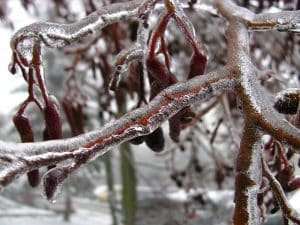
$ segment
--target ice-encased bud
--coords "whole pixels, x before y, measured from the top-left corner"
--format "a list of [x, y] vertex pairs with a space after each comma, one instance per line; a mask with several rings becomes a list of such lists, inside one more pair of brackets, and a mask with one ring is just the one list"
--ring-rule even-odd
[[298, 94], [292, 93], [288, 93], [281, 96], [277, 97], [275, 104], [274, 102], [274, 107], [279, 113], [286, 114], [296, 114], [298, 109], [300, 98], [299, 92]]
[[160, 152], [164, 150], [164, 140], [163, 131], [161, 127], [158, 127], [157, 129], [150, 134], [144, 137], [146, 145], [152, 150], [155, 152]]
[[67, 177], [69, 175], [68, 174], [65, 169], [57, 167], [55, 167], [47, 172], [44, 176], [43, 179], [43, 194], [46, 199], [51, 202], [54, 203], [59, 195], [62, 191], [63, 183]]

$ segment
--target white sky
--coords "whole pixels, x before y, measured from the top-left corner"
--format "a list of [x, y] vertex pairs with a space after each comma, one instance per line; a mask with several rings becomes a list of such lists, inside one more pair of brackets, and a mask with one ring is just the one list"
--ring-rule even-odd
[[[10, 62], [11, 56], [11, 52], [9, 43], [10, 39], [14, 32], [10, 28], [4, 27], [0, 20], [0, 57], [1, 61], [0, 66], [0, 113], [12, 113], [11, 110], [22, 102], [27, 96], [22, 93], [11, 93], [18, 85], [25, 84], [21, 74], [11, 75], [8, 70], [8, 66]], [[9, 16], [13, 22], [15, 29], [15, 31], [22, 27], [23, 27], [37, 21], [37, 19], [32, 15], [28, 14], [21, 5], [19, 0], [0, 0], [0, 4], [7, 1], [8, 5]], [[72, 11], [76, 13], [80, 17], [84, 17], [85, 13], [82, 9], [82, 1], [78, 0], [73, 0], [74, 4], [70, 6]], [[38, 5], [39, 11], [43, 11], [43, 9], [47, 7], [45, 1]]]
[[[26, 95], [19, 93], [11, 93], [16, 87], [24, 82], [23, 78], [22, 78], [21, 74], [17, 74], [14, 76], [10, 74], [8, 70], [8, 66], [10, 62], [11, 56], [11, 52], [9, 42], [10, 42], [10, 38], [14, 32], [9, 28], [2, 25], [4, 24], [0, 22], [0, 57], [1, 61], [0, 66], [0, 113], [12, 113], [11, 110], [16, 106], [21, 103], [21, 101], [25, 99]], [[33, 17], [28, 16], [28, 15], [20, 4], [20, 0], [7, 0], [9, 8], [9, 16], [13, 21], [16, 30], [20, 28], [33, 22], [35, 22]], [[0, 0], [0, 5], [3, 0]]]

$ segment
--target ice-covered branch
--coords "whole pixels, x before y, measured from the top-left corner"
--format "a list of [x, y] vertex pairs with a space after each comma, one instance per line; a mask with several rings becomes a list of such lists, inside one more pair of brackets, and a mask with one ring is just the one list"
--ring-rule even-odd
[[33, 169], [61, 162], [70, 159], [75, 160], [83, 156], [88, 159], [104, 154], [108, 148], [139, 136], [149, 134], [169, 118], [183, 108], [196, 102], [205, 100], [224, 91], [233, 89], [237, 84], [233, 70], [229, 67], [225, 67], [213, 72], [209, 73], [204, 76], [194, 78], [184, 83], [179, 83], [168, 88], [163, 91], [158, 95], [147, 105], [126, 114], [117, 120], [104, 126], [102, 129], [84, 134], [70, 139], [47, 141], [48, 142], [25, 143], [19, 144], [0, 142], [0, 158], [7, 158], [6, 162], [11, 165], [0, 172], [0, 185], [4, 186], [8, 184], [17, 176]]
[[250, 10], [240, 7], [235, 4], [230, 0], [216, 0], [216, 4], [219, 10], [226, 19], [230, 20], [234, 19], [243, 20], [249, 27], [251, 29], [259, 31], [262, 30], [275, 30], [287, 32], [298, 33], [300, 32], [300, 11], [285, 11], [273, 13], [267, 13], [253, 14]]
[[15, 33], [11, 40], [11, 48], [16, 54], [19, 60], [24, 66], [28, 66], [32, 57], [31, 53], [33, 46], [36, 42], [41, 42], [47, 46], [53, 48], [61, 48], [71, 44], [76, 41], [83, 38], [89, 34], [94, 33], [113, 23], [128, 19], [134, 16], [138, 16], [139, 6], [143, 6], [143, 0], [134, 0], [124, 4], [122, 3], [118, 3], [107, 6], [89, 15], [80, 21], [69, 24], [61, 24], [42, 22], [35, 23], [22, 28]]
[[[150, 81], [150, 102], [146, 105], [129, 112], [121, 117], [98, 130], [83, 134], [69, 139], [17, 144], [0, 141], [0, 159], [4, 168], [0, 171], [0, 187], [4, 187], [13, 181], [19, 175], [41, 167], [58, 164], [58, 168], [48, 171], [44, 180], [48, 198], [53, 198], [55, 188], [48, 184], [52, 182], [52, 178], [56, 178], [56, 187], [71, 173], [95, 158], [104, 154], [112, 147], [141, 136], [148, 135], [161, 126], [164, 122], [177, 115], [176, 119], [171, 124], [176, 132], [181, 129], [180, 123], [182, 119], [179, 114], [195, 103], [205, 101], [228, 90], [232, 90], [237, 95], [241, 102], [245, 124], [236, 167], [236, 207], [234, 215], [234, 224], [261, 224], [261, 219], [257, 209], [257, 199], [261, 182], [262, 171], [260, 142], [262, 131], [266, 132], [276, 139], [299, 148], [296, 152], [300, 152], [300, 130], [287, 121], [282, 113], [286, 114], [281, 108], [287, 109], [286, 102], [293, 110], [291, 114], [299, 113], [299, 89], [280, 92], [275, 100], [268, 93], [260, 83], [259, 78], [260, 71], [252, 61], [250, 49], [249, 30], [273, 29], [289, 32], [299, 32], [300, 11], [257, 14], [237, 5], [232, 0], [214, 0], [214, 5], [220, 14], [228, 23], [226, 31], [227, 47], [226, 65], [209, 73], [205, 73], [207, 58], [199, 41], [193, 24], [183, 10], [182, 3], [176, 0], [167, 0], [155, 9], [159, 15], [158, 25], [150, 32], [148, 28], [148, 18], [158, 0], [135, 0], [130, 2], [114, 4], [107, 6], [79, 21], [71, 24], [36, 23], [20, 29], [13, 37], [11, 41], [11, 46], [14, 56], [14, 63], [22, 69], [24, 77], [32, 89], [35, 76], [44, 99], [39, 108], [55, 109], [55, 105], [51, 100], [43, 82], [41, 50], [42, 45], [54, 48], [61, 48], [80, 40], [89, 34], [100, 30], [110, 24], [134, 17], [139, 18], [137, 42], [119, 53], [115, 58], [115, 64], [117, 71], [111, 83], [112, 89], [118, 90], [118, 82], [122, 73], [126, 71], [132, 72], [129, 67], [133, 61], [142, 61]], [[178, 82], [172, 71], [172, 63], [167, 44], [168, 40], [165, 35], [170, 19], [174, 21], [193, 50], [193, 55], [190, 65], [190, 73], [187, 77], [188, 81]], [[165, 60], [161, 61], [158, 55], [162, 53]], [[175, 141], [179, 140], [176, 135], [170, 135]], [[111, 73], [111, 67], [104, 72]], [[269, 177], [270, 183], [277, 183]], [[268, 175], [268, 171], [264, 167], [264, 172]], [[146, 41], [150, 35], [149, 43]], [[160, 43], [160, 48], [155, 47]], [[23, 116], [23, 110], [19, 116]], [[35, 100], [35, 96], [30, 99]]]
[[234, 4], [227, 1], [218, 1], [219, 3], [220, 10], [223, 16], [228, 18], [230, 22], [226, 34], [228, 41], [228, 55], [227, 60], [229, 65], [235, 65], [237, 70], [240, 75], [241, 83], [241, 88], [238, 94], [243, 103], [248, 103], [243, 105], [247, 108], [247, 114], [251, 115], [253, 121], [264, 130], [279, 140], [284, 141], [298, 148], [300, 147], [300, 130], [287, 121], [284, 117], [275, 110], [273, 106], [273, 101], [271, 97], [260, 83], [258, 79], [259, 71], [253, 64], [250, 57], [249, 46], [249, 38], [248, 29], [244, 21], [240, 21], [234, 17], [228, 16], [236, 13], [234, 11], [239, 9], [234, 7], [227, 8], [227, 4]]
[[252, 20], [247, 20], [247, 23], [249, 27], [255, 30], [259, 30], [274, 29], [280, 31], [299, 33], [300, 31], [300, 11], [281, 11], [283, 12], [271, 13], [264, 13], [255, 15]]
[[235, 209], [233, 219], [234, 225], [243, 224], [262, 224], [262, 219], [259, 212], [257, 201], [257, 195], [258, 195], [262, 179], [261, 158], [261, 135], [255, 124], [247, 119], [246, 120], [239, 151], [237, 156], [236, 163], [235, 193]]

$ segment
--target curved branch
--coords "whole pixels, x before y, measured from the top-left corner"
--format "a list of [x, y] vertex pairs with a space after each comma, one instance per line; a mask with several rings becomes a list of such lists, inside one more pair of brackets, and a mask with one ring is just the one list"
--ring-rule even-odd
[[[247, 26], [243, 21], [234, 20], [231, 18], [226, 34], [228, 41], [228, 64], [236, 66], [237, 72], [240, 76], [241, 86], [237, 91], [239, 96], [242, 101], [245, 112], [250, 115], [253, 121], [264, 130], [278, 140], [284, 141], [300, 149], [300, 129], [298, 129], [290, 123], [280, 114], [273, 108], [273, 101], [264, 88], [259, 83], [258, 79], [257, 79], [259, 71], [252, 63], [249, 50], [249, 36]], [[234, 14], [229, 8], [226, 12], [226, 7], [220, 2], [221, 11], [226, 17], [228, 12]]]
[[249, 10], [238, 6], [230, 0], [216, 0], [216, 6], [221, 14], [229, 21], [234, 20], [241, 20], [245, 22], [248, 26], [250, 28], [258, 31], [262, 30], [266, 30], [275, 29], [279, 31], [298, 33], [300, 32], [300, 11], [285, 11], [273, 13], [265, 13], [255, 14]]
[[36, 42], [41, 42], [47, 46], [53, 48], [62, 48], [90, 34], [102, 29], [106, 26], [119, 21], [126, 20], [136, 15], [137, 17], [139, 6], [143, 6], [142, 4], [145, 0], [133, 0], [125, 4], [121, 3], [116, 3], [105, 7], [91, 14], [79, 21], [69, 24], [60, 24], [44, 22], [34, 23], [24, 27], [17, 31], [13, 36], [10, 43], [12, 51], [16, 52], [18, 58], [22, 63], [23, 65], [28, 66], [33, 46]]
[[40, 167], [58, 163], [68, 159], [79, 160], [83, 157], [88, 161], [98, 156], [102, 155], [111, 147], [139, 136], [143, 136], [152, 132], [164, 122], [183, 108], [195, 103], [197, 101], [203, 101], [222, 91], [231, 90], [238, 84], [234, 71], [231, 67], [224, 67], [216, 71], [192, 79], [184, 83], [178, 83], [164, 90], [158, 95], [147, 105], [130, 112], [113, 122], [108, 124], [101, 129], [97, 131], [90, 132], [70, 139], [31, 143], [23, 143], [17, 144], [0, 141], [0, 156], [9, 156], [12, 161], [7, 169], [0, 171], [0, 186], [6, 186], [18, 175]]

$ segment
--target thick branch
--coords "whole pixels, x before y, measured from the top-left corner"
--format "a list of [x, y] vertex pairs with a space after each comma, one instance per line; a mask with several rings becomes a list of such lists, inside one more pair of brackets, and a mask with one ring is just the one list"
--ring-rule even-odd
[[11, 39], [11, 48], [17, 55], [20, 62], [25, 66], [29, 66], [33, 45], [37, 42], [42, 42], [47, 46], [53, 48], [62, 48], [90, 34], [98, 31], [110, 24], [121, 21], [137, 15], [138, 13], [139, 6], [143, 6], [143, 0], [133, 0], [125, 4], [123, 3], [118, 3], [107, 6], [89, 15], [80, 21], [69, 24], [60, 24], [44, 22], [34, 23], [18, 30]]
[[[300, 130], [287, 121], [286, 119], [273, 108], [273, 101], [271, 97], [259, 83], [257, 78], [259, 73], [258, 69], [252, 64], [249, 51], [249, 36], [246, 24], [242, 21], [235, 20], [231, 20], [228, 28], [226, 32], [226, 36], [228, 41], [228, 65], [236, 65], [237, 74], [240, 74], [241, 84], [238, 94], [243, 103], [243, 106], [247, 108], [245, 112], [250, 115], [253, 121], [264, 130], [277, 139], [288, 143], [298, 148], [300, 147]], [[229, 12], [225, 11], [225, 17]], [[226, 6], [220, 5], [221, 8]], [[231, 11], [231, 13], [235, 13]]]
[[0, 157], [8, 157], [12, 160], [11, 164], [20, 161], [24, 163], [9, 167], [0, 173], [0, 185], [4, 186], [12, 182], [12, 177], [8, 182], [7, 176], [15, 177], [15, 176], [29, 171], [36, 168], [49, 165], [70, 159], [77, 159], [84, 157], [89, 161], [90, 159], [103, 154], [107, 151], [109, 147], [117, 145], [125, 141], [150, 133], [183, 108], [198, 101], [203, 101], [222, 91], [232, 89], [238, 84], [235, 79], [234, 72], [229, 66], [224, 68], [190, 80], [184, 83], [179, 83], [164, 90], [147, 105], [124, 115], [119, 119], [106, 125], [100, 130], [87, 133], [70, 139], [31, 143], [23, 143], [19, 144], [0, 142]]
[[228, 21], [235, 20], [242, 20], [251, 28], [258, 31], [261, 30], [266, 30], [275, 29], [279, 31], [293, 32], [298, 33], [300, 32], [300, 11], [285, 11], [273, 13], [268, 13], [254, 14], [249, 10], [238, 6], [230, 0], [216, 0], [216, 5], [220, 12]]
[[262, 177], [261, 160], [261, 146], [260, 142], [261, 136], [256, 126], [252, 122], [247, 120], [244, 129], [242, 137], [241, 143], [236, 162], [236, 168], [235, 191], [235, 207], [233, 219], [234, 225], [238, 225], [261, 224], [261, 219], [258, 210], [257, 199], [257, 195], [258, 195]]

